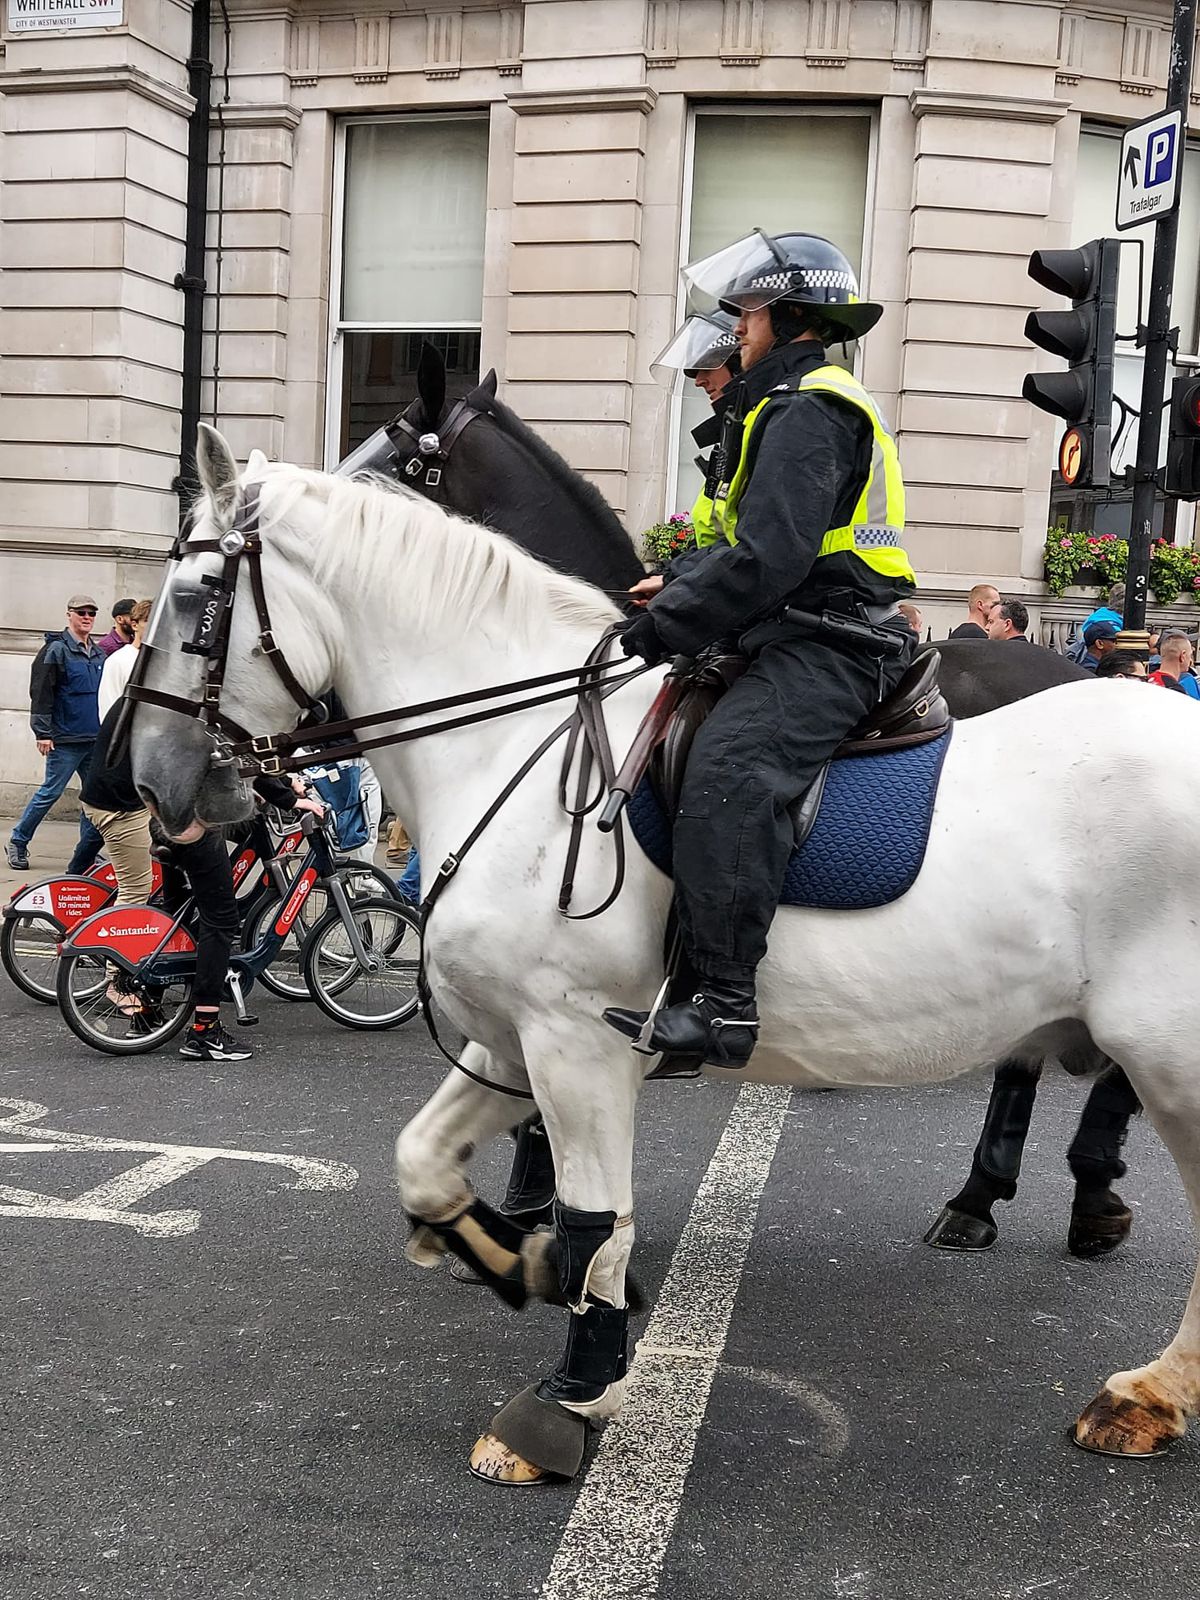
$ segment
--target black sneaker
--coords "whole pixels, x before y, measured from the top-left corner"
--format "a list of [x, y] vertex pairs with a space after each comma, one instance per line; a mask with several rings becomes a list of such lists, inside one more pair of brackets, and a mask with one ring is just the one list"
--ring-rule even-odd
[[179, 1053], [184, 1059], [199, 1060], [240, 1061], [252, 1058], [252, 1050], [241, 1045], [218, 1022], [203, 1028], [193, 1028]]
[[28, 871], [30, 867], [30, 861], [25, 847], [14, 841], [10, 840], [5, 850], [6, 859], [11, 869], [19, 871]]

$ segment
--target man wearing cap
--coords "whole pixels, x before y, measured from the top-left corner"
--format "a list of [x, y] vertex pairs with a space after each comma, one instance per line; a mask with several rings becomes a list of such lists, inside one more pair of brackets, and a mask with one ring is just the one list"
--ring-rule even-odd
[[1111, 621], [1097, 620], [1087, 624], [1082, 632], [1086, 650], [1079, 664], [1086, 670], [1094, 674], [1101, 659], [1116, 649], [1118, 629]]
[[134, 598], [122, 598], [112, 608], [113, 627], [105, 636], [94, 643], [104, 657], [114, 654], [118, 650], [134, 642], [134, 630], [131, 616], [135, 603]]
[[[29, 867], [28, 847], [36, 829], [63, 792], [74, 772], [85, 778], [99, 729], [98, 694], [104, 658], [91, 637], [98, 608], [92, 596], [76, 593], [67, 603], [67, 627], [60, 632], [46, 632], [46, 643], [33, 662], [30, 681], [31, 725], [39, 754], [45, 758], [45, 777], [13, 831], [5, 851], [9, 866], [20, 871]], [[84, 873], [92, 866], [102, 846], [101, 836], [82, 811], [79, 841], [67, 870], [71, 873]]]
[[[882, 306], [861, 300], [852, 266], [837, 246], [812, 234], [754, 235], [684, 271], [690, 287], [735, 316], [743, 373], [724, 412], [720, 478], [706, 515], [693, 511], [699, 549], [672, 564], [665, 581], [644, 579], [632, 593], [648, 605], [622, 634], [622, 648], [653, 663], [736, 635], [750, 664], [698, 731], [689, 758], [673, 834], [676, 899], [685, 949], [698, 981], [693, 999], [657, 1012], [609, 1009], [604, 1019], [646, 1049], [738, 1068], [749, 1060], [758, 1032], [755, 983], [792, 847], [791, 807], [854, 725], [898, 682], [917, 644], [896, 603], [915, 593], [915, 577], [903, 547], [904, 488], [894, 439], [872, 397], [849, 372], [829, 362], [825, 349], [867, 334], [882, 314]], [[788, 617], [787, 608], [854, 620], [897, 635], [893, 653], [855, 642], [831, 625], [814, 638]]]

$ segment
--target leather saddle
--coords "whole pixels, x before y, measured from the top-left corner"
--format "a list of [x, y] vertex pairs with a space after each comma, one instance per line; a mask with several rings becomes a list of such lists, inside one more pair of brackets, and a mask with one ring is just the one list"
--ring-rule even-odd
[[[919, 651], [894, 691], [857, 724], [837, 748], [831, 760], [880, 754], [927, 743], [942, 736], [951, 725], [950, 711], [938, 684], [940, 657], [935, 647]], [[677, 810], [688, 753], [697, 731], [723, 694], [747, 669], [746, 657], [724, 654], [705, 661], [688, 686], [653, 755], [648, 772], [669, 817]], [[829, 769], [827, 762], [804, 794], [791, 807], [796, 849], [806, 841], [817, 819]]]

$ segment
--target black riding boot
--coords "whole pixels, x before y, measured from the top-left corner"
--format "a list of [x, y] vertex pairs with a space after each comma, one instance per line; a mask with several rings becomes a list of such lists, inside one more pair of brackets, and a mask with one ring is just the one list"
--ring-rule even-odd
[[[699, 1057], [711, 1065], [728, 1068], [744, 1068], [753, 1052], [759, 1027], [753, 980], [720, 980], [701, 977], [701, 988], [690, 1001], [665, 1007], [656, 1015], [644, 1053]], [[626, 1037], [639, 1041], [651, 1013], [610, 1007], [603, 1012], [603, 1019]]]

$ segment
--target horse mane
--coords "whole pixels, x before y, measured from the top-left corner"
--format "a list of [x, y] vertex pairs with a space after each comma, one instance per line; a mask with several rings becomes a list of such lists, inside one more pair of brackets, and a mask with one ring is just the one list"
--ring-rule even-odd
[[565, 494], [577, 504], [582, 512], [599, 524], [606, 534], [617, 539], [634, 552], [633, 540], [599, 489], [575, 469], [520, 417], [499, 399], [491, 398], [486, 412], [496, 423], [500, 431], [528, 451]]
[[[446, 511], [404, 486], [376, 477], [348, 479], [285, 464], [273, 464], [262, 473], [264, 490], [280, 486], [281, 499], [264, 507], [263, 532], [282, 527], [289, 512], [308, 490], [324, 502], [313, 569], [317, 583], [338, 579], [363, 592], [401, 588], [418, 627], [450, 624], [465, 632], [498, 607], [502, 624], [516, 637], [540, 637], [548, 616], [560, 623], [603, 630], [620, 614], [597, 589], [546, 566], [504, 535]], [[296, 537], [310, 545], [316, 540], [296, 529]]]

